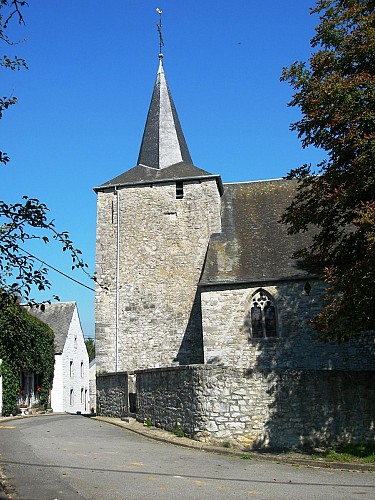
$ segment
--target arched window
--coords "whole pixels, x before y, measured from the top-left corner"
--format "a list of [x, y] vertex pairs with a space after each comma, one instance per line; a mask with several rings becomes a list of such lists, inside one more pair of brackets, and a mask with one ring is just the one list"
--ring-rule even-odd
[[268, 293], [263, 290], [259, 290], [252, 296], [249, 314], [251, 320], [246, 322], [249, 324], [252, 338], [264, 338], [277, 337], [277, 325], [276, 310], [273, 299]]

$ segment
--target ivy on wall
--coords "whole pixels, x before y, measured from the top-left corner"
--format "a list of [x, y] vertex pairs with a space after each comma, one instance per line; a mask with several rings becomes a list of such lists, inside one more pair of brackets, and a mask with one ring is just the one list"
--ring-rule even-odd
[[39, 375], [41, 381], [40, 388], [40, 404], [47, 407], [49, 398], [49, 392], [52, 384], [54, 369], [54, 335], [52, 329], [28, 313], [26, 309], [10, 300], [1, 302], [0, 311], [0, 357], [3, 361], [1, 368], [3, 379], [3, 414], [8, 415], [14, 412], [19, 395], [20, 385], [20, 372], [29, 371]]

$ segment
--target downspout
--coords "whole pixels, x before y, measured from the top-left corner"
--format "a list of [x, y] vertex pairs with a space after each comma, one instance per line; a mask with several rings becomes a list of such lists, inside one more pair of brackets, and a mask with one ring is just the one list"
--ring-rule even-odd
[[119, 351], [118, 347], [119, 325], [119, 280], [120, 258], [120, 227], [119, 204], [119, 192], [117, 187], [115, 187], [116, 203], [116, 266], [116, 295], [115, 318], [115, 372], [118, 372], [118, 359]]

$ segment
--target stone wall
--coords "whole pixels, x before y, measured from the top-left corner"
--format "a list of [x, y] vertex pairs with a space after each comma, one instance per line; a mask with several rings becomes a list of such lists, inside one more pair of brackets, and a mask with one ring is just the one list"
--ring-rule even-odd
[[117, 373], [113, 373], [109, 374], [97, 375], [96, 380], [96, 409], [98, 414], [100, 415], [119, 418], [128, 414], [128, 374], [124, 372]]
[[177, 422], [182, 423], [185, 434], [190, 437], [196, 437], [200, 422], [202, 417], [201, 404], [200, 400], [196, 395], [199, 390], [202, 370], [193, 366], [188, 366], [184, 367], [177, 367], [136, 371], [137, 412], [136, 416], [139, 421], [143, 421], [149, 418], [154, 425], [173, 432], [177, 426]]
[[270, 368], [319, 370], [323, 369], [346, 370], [375, 370], [375, 344], [373, 334], [362, 334], [360, 339], [339, 344], [320, 342], [314, 338], [314, 331], [308, 324], [308, 320], [319, 312], [324, 288], [322, 282], [310, 280], [311, 289], [309, 296], [304, 289], [307, 280], [287, 280], [274, 283], [266, 283], [261, 287], [273, 297], [276, 308], [278, 338], [252, 339], [246, 318], [251, 306], [252, 295], [260, 288], [253, 286], [231, 286], [224, 289], [209, 287], [202, 288], [201, 297], [204, 351], [205, 364], [218, 364], [240, 368]]
[[290, 370], [241, 370], [223, 367], [202, 365], [196, 366], [137, 371], [137, 390], [138, 420], [150, 418], [154, 425], [173, 431], [179, 421], [186, 435], [198, 440], [219, 443], [229, 442], [244, 448], [296, 448], [335, 444], [348, 441], [357, 442], [372, 441], [374, 436], [375, 394], [375, 378], [373, 372], [302, 371]]
[[[97, 278], [100, 285], [96, 291], [96, 351], [97, 369], [106, 371], [129, 370], [203, 362], [202, 330], [199, 298], [195, 293], [201, 272], [209, 239], [212, 233], [220, 231], [220, 196], [215, 179], [184, 181], [184, 199], [176, 199], [176, 182], [169, 182], [138, 186], [126, 186], [118, 190], [117, 194], [107, 191], [98, 193], [97, 224]], [[119, 272], [116, 284], [117, 248], [119, 248]], [[116, 337], [116, 303], [118, 306], [118, 328]], [[117, 337], [118, 366], [116, 367], [116, 339]]]

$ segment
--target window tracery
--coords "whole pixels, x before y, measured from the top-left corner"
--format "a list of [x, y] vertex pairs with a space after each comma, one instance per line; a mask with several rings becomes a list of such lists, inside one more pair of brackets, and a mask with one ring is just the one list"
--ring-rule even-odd
[[259, 290], [252, 296], [250, 311], [250, 320], [251, 338], [266, 338], [277, 337], [277, 321], [275, 304], [271, 296], [263, 290]]

